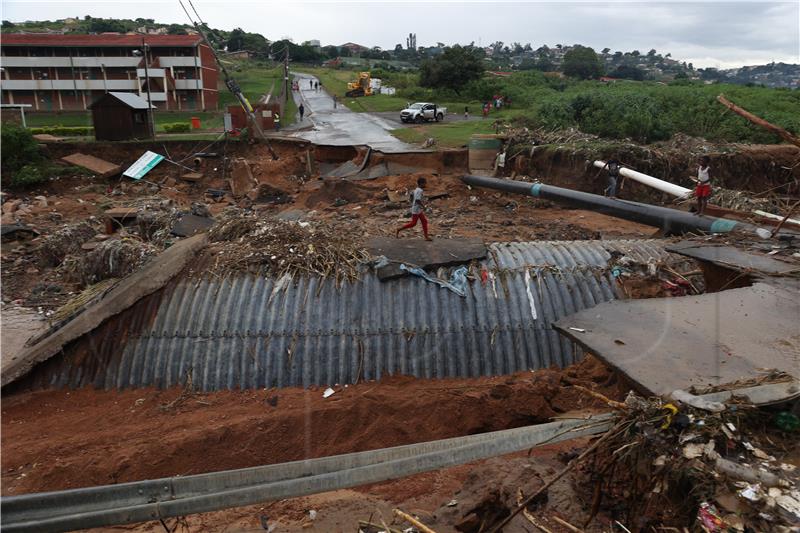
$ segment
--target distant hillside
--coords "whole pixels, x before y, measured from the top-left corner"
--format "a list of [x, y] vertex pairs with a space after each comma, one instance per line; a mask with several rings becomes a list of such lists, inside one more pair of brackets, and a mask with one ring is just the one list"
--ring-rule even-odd
[[712, 69], [705, 69], [700, 76], [704, 79], [739, 84], [753, 84], [776, 88], [789, 88], [796, 89], [800, 88], [800, 64], [771, 63], [766, 65], [746, 66], [739, 68], [722, 70]]
[[[638, 80], [669, 81], [680, 78], [724, 82], [744, 85], [753, 84], [776, 88], [800, 88], [800, 65], [775, 63], [724, 70], [710, 68], [697, 69], [690, 63], [672, 58], [670, 53], [662, 54], [653, 49], [643, 54], [636, 50], [625, 52], [605, 48], [596, 51], [602, 72], [608, 77]], [[162, 24], [150, 19], [111, 19], [95, 18], [88, 15], [82, 18], [71, 18], [53, 21], [2, 22], [2, 32], [87, 33], [101, 33], [105, 32], [163, 34], [172, 35], [194, 33], [194, 28], [188, 24]], [[376, 47], [354, 50], [346, 44], [321, 47], [317, 41], [297, 45], [288, 41], [282, 41], [290, 49], [292, 58], [300, 62], [318, 63], [327, 59], [344, 58], [385, 61], [383, 66], [390, 67], [392, 61], [400, 61], [413, 68], [425, 60], [441, 54], [446, 46], [442, 43], [428, 47], [397, 44], [393, 50], [386, 50]], [[530, 44], [497, 42], [478, 49], [484, 58], [487, 70], [523, 70], [562, 71], [562, 63], [566, 54], [577, 46], [557, 44], [552, 48], [544, 45], [534, 49]], [[255, 57], [270, 57], [270, 44], [277, 49], [283, 48], [260, 34], [244, 32], [239, 27], [230, 31], [205, 28], [210, 38], [218, 48], [230, 51], [248, 51]]]

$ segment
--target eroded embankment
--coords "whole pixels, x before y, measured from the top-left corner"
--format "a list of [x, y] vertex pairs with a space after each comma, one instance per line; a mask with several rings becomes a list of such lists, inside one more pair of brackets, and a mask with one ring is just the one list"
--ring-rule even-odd
[[2, 398], [2, 489], [4, 496], [232, 469], [374, 449], [542, 423], [565, 411], [603, 406], [569, 385], [580, 384], [619, 399], [629, 389], [598, 361], [589, 357], [565, 370], [550, 369], [489, 378], [454, 380], [420, 380], [399, 376], [342, 388], [326, 399], [321, 388], [232, 391], [196, 394], [181, 389], [106, 391], [87, 389], [21, 393]]

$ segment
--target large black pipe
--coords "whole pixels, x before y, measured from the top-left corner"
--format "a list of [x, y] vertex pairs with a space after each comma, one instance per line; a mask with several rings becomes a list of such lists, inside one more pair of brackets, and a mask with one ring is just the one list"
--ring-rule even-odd
[[604, 197], [599, 195], [536, 183], [534, 184], [511, 180], [469, 175], [464, 175], [461, 180], [470, 186], [485, 187], [545, 199], [577, 208], [589, 210], [615, 217], [659, 228], [667, 235], [701, 231], [708, 233], [726, 233], [735, 229], [755, 232], [756, 227], [749, 224], [715, 217], [701, 216], [674, 209], [635, 202]]

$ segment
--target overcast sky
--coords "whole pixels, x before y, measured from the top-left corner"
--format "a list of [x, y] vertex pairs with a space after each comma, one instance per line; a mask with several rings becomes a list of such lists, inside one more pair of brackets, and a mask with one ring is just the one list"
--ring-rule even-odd
[[[543, 44], [585, 44], [600, 50], [605, 47], [623, 51], [638, 50], [645, 53], [652, 48], [700, 67], [728, 67], [775, 62], [800, 63], [800, 0], [777, 2], [623, 2], [525, 2], [503, 3], [438, 1], [418, 2], [309, 2], [296, 0], [249, 2], [234, 0], [224, 2], [195, 0], [195, 5], [203, 19], [213, 27], [229, 30], [239, 26], [247, 31], [263, 33], [270, 41], [290, 36], [297, 43], [316, 38], [324, 45], [350, 42], [393, 49], [410, 32], [416, 32], [419, 46], [475, 42], [486, 45], [495, 41], [529, 43], [535, 48]], [[186, 23], [187, 18], [177, 1], [127, 0], [75, 1], [2, 0], [2, 19], [14, 21], [53, 19], [83, 16], [129, 18], [151, 18], [164, 23]]]

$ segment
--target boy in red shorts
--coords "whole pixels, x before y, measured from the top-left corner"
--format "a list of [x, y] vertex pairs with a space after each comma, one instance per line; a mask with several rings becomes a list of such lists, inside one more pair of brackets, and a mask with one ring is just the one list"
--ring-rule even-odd
[[697, 211], [698, 215], [703, 215], [711, 195], [711, 190], [710, 181], [711, 177], [710, 168], [710, 158], [704, 155], [699, 158], [699, 163], [697, 177], [692, 179], [697, 183], [695, 190], [695, 194], [697, 201]]
[[399, 238], [401, 230], [412, 228], [420, 221], [421, 223], [425, 240], [429, 241], [433, 240], [428, 236], [428, 222], [424, 212], [424, 196], [423, 191], [426, 184], [426, 180], [424, 177], [420, 177], [417, 182], [418, 187], [413, 191], [411, 201], [412, 202], [411, 209], [412, 218], [410, 222], [401, 227], [396, 230], [396, 237]]

